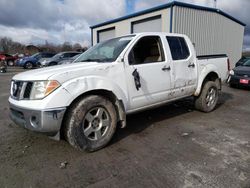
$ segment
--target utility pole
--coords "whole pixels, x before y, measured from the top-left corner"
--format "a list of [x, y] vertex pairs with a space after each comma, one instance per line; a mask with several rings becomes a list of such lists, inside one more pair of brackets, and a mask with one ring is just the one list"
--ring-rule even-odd
[[214, 8], [217, 8], [217, 0], [214, 0]]

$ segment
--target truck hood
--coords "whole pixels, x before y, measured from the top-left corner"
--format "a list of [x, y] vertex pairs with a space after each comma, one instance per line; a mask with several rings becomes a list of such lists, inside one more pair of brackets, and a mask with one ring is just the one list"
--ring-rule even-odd
[[54, 66], [32, 70], [21, 73], [18, 74], [13, 77], [13, 80], [29, 81], [46, 80], [53, 80], [53, 79], [57, 80], [61, 83], [62, 83], [72, 78], [91, 74], [96, 70], [104, 69], [107, 67], [112, 65], [112, 63], [108, 63], [88, 62], [82, 62], [78, 63], [74, 63], [72, 64], [60, 65]]

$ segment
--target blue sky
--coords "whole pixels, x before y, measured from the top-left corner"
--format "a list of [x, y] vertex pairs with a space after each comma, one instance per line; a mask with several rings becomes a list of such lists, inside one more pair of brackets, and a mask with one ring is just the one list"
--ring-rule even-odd
[[137, 0], [126, 0], [126, 13], [129, 14], [134, 12], [135, 1]]

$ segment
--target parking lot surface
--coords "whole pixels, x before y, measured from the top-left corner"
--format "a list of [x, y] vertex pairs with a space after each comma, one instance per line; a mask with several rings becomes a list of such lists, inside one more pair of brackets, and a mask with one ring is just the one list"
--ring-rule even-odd
[[92, 153], [87, 153], [76, 150], [64, 141], [54, 141], [43, 135], [31, 132], [17, 126], [8, 118], [8, 100], [11, 77], [24, 69], [10, 68], [8, 73], [0, 75], [0, 187], [129, 187], [168, 187], [172, 188], [179, 187], [206, 187], [235, 188], [239, 187], [250, 188], [250, 91], [246, 89], [232, 89], [225, 85], [216, 110], [210, 113], [195, 111], [191, 99], [186, 99], [155, 109], [128, 116], [127, 128], [123, 129], [118, 129], [113, 140], [105, 149]]

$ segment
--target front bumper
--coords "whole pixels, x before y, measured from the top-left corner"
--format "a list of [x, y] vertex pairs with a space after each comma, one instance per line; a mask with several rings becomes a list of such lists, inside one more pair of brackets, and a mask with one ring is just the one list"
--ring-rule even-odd
[[20, 126], [28, 129], [33, 131], [40, 132], [44, 133], [50, 136], [54, 136], [60, 131], [61, 125], [65, 111], [66, 111], [66, 107], [60, 108], [41, 110], [36, 110], [21, 108], [14, 105], [10, 103], [10, 117], [13, 122]]

